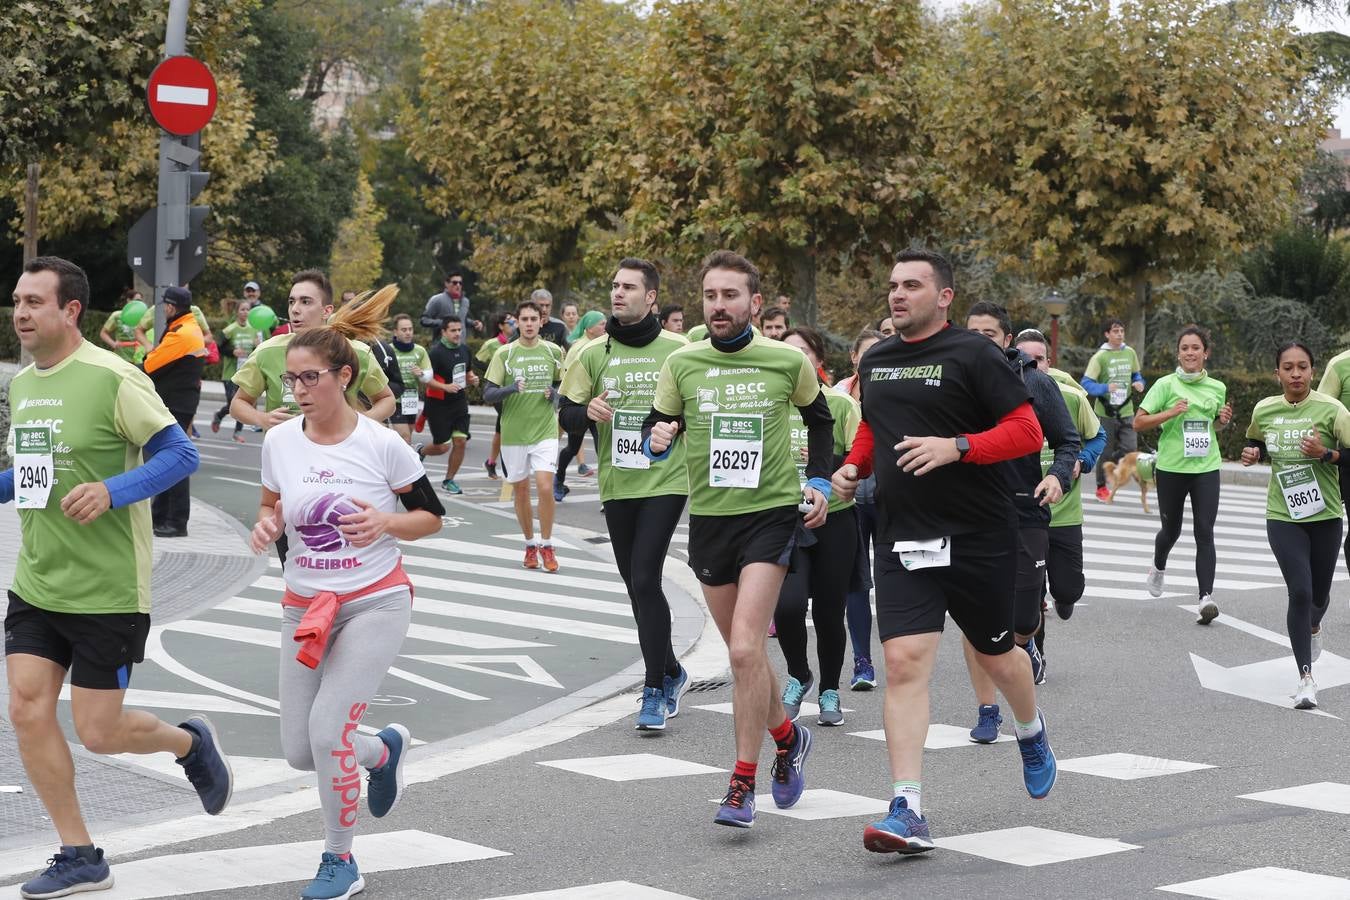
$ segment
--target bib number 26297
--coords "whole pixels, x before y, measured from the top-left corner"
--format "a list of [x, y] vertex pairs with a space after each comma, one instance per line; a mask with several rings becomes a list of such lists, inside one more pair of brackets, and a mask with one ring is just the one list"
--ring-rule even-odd
[[709, 486], [719, 488], [758, 488], [763, 458], [763, 415], [713, 414], [709, 450]]

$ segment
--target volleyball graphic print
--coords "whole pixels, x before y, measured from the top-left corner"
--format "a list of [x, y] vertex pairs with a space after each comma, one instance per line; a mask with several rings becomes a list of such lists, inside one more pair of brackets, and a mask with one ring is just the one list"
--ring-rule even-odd
[[328, 492], [315, 497], [301, 508], [297, 521], [296, 530], [310, 551], [325, 553], [336, 552], [346, 547], [347, 543], [339, 528], [341, 516], [359, 513], [360, 509], [340, 492]]

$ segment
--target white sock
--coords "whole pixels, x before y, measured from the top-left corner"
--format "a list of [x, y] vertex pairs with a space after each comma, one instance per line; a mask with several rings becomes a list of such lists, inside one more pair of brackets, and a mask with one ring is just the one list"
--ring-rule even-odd
[[539, 547], [552, 547], [551, 539], [542, 539], [539, 543]]
[[919, 782], [911, 781], [894, 781], [893, 786], [893, 796], [905, 798], [908, 808], [917, 815], [922, 815], [921, 796], [921, 788]]
[[1023, 723], [1019, 721], [1014, 717], [1014, 726], [1017, 739], [1024, 740], [1038, 736], [1042, 731], [1040, 711], [1037, 708], [1037, 714], [1030, 723]]
[[539, 542], [535, 539], [532, 538], [525, 541], [527, 547], [539, 547]]

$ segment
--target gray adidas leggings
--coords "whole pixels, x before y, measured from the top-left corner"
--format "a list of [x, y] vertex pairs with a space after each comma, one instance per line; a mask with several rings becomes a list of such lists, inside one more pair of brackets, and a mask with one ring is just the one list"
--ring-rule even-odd
[[385, 748], [379, 738], [356, 731], [368, 704], [400, 650], [411, 621], [411, 596], [405, 588], [395, 593], [341, 604], [324, 657], [317, 669], [311, 670], [294, 658], [299, 646], [292, 638], [304, 611], [298, 607], [284, 607], [280, 673], [281, 736], [284, 755], [292, 768], [317, 772], [325, 831], [325, 851], [343, 855], [351, 850], [361, 791], [362, 769], [377, 765]]

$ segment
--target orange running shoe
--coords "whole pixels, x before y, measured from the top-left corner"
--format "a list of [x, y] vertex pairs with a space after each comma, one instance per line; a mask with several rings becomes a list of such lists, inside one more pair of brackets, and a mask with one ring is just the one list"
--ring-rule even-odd
[[523, 566], [528, 569], [535, 569], [539, 568], [539, 555], [538, 548], [534, 545], [527, 545], [525, 552]]
[[559, 571], [559, 564], [555, 555], [554, 548], [550, 545], [545, 545], [540, 548], [540, 555], [542, 559], [543, 566], [546, 571], [551, 573]]

